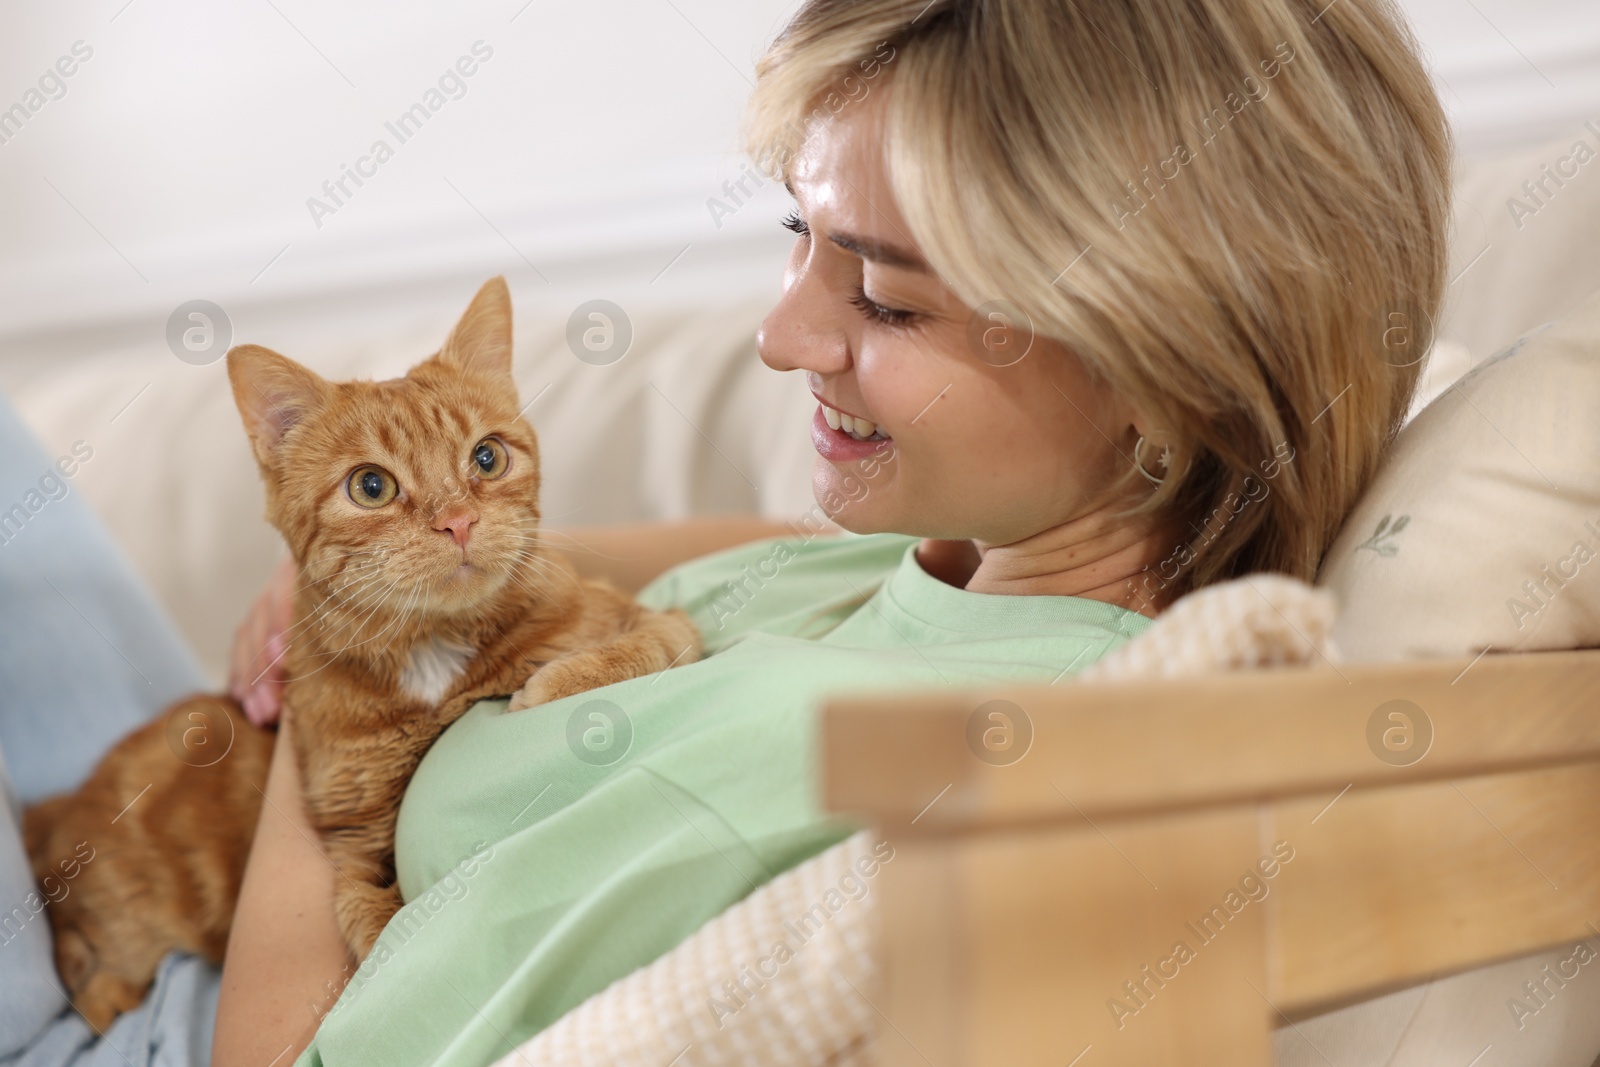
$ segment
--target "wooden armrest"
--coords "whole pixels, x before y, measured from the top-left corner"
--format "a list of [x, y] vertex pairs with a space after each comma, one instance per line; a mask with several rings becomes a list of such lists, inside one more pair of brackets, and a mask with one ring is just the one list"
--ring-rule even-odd
[[[834, 701], [823, 714], [823, 783], [828, 806], [877, 823], [898, 849], [882, 880], [884, 931], [884, 1063], [1067, 1065], [1092, 1046], [1094, 1064], [1269, 1064], [1272, 1026], [1404, 985], [1591, 935], [1600, 913], [1600, 652], [1584, 651], [1308, 671], [1269, 671], [1198, 679]], [[1024, 755], [984, 748], [985, 728], [1032, 736]]]

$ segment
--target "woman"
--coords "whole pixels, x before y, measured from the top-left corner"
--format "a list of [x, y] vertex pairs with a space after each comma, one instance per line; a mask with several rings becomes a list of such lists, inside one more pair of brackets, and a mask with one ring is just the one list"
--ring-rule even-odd
[[[812, 426], [817, 500], [839, 526], [867, 537], [827, 538], [806, 530], [690, 562], [645, 587], [645, 603], [688, 609], [707, 639], [705, 661], [521, 713], [480, 704], [441, 737], [408, 789], [396, 842], [401, 885], [411, 905], [353, 974], [331, 919], [332, 877], [305, 826], [292, 759], [275, 760], [223, 980], [213, 1058], [222, 1067], [285, 1061], [486, 1064], [606, 985], [661, 954], [761, 882], [842, 839], [852, 827], [819, 811], [813, 787], [812, 712], [834, 690], [1055, 681], [1137, 634], [1175, 597], [1205, 583], [1263, 569], [1309, 578], [1405, 411], [1418, 368], [1381, 359], [1391, 318], [1431, 315], [1442, 296], [1449, 146], [1442, 113], [1410, 39], [1387, 0], [811, 0], [762, 59], [751, 111], [751, 149], [793, 192], [795, 242], [781, 298], [761, 328], [760, 354], [774, 370], [802, 371], [819, 404]], [[720, 545], [658, 542], [643, 531], [607, 547], [664, 566]]]

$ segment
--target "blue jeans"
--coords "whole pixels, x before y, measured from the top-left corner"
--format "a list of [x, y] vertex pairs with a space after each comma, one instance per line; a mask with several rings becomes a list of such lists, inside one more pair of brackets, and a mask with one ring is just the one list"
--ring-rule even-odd
[[168, 956], [145, 1003], [98, 1036], [69, 1006], [54, 967], [48, 916], [43, 913], [20, 837], [21, 807], [48, 795], [76, 788], [113, 743], [179, 696], [207, 687], [188, 649], [64, 471], [76, 468], [45, 452], [0, 395], [0, 1067], [205, 1067], [209, 1057], [218, 983], [217, 969], [193, 957]]

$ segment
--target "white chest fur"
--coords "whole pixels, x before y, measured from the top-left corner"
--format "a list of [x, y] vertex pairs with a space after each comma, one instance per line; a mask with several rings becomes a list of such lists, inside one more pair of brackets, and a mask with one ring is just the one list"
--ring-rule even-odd
[[427, 704], [437, 704], [449, 690], [465, 668], [475, 650], [469, 647], [437, 638], [430, 638], [415, 645], [400, 678], [400, 688], [405, 695]]

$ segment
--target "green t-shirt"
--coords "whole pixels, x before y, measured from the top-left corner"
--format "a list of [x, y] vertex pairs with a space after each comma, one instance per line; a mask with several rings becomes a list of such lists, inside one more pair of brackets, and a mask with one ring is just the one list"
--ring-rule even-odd
[[503, 700], [479, 702], [445, 732], [420, 764], [400, 809], [396, 846], [400, 887], [407, 902], [325, 1018], [300, 1064], [483, 1067], [595, 993], [672, 949], [696, 929], [771, 878], [844, 839], [855, 827], [820, 810], [815, 764], [816, 710], [828, 694], [952, 686], [976, 692], [996, 684], [1047, 683], [1089, 664], [1150, 625], [1146, 617], [1097, 601], [1071, 597], [978, 595], [926, 575], [915, 559], [916, 539], [895, 534], [759, 542], [691, 562], [664, 575], [639, 595], [644, 605], [687, 610], [705, 638], [702, 660], [513, 714]]

